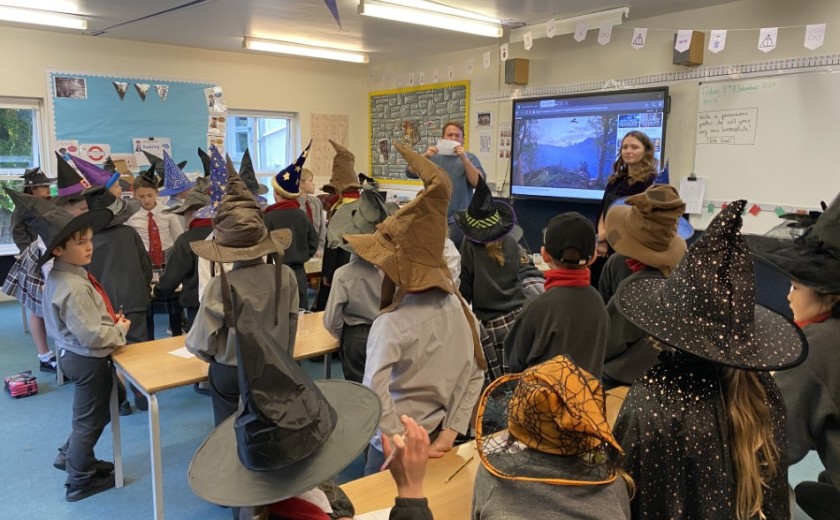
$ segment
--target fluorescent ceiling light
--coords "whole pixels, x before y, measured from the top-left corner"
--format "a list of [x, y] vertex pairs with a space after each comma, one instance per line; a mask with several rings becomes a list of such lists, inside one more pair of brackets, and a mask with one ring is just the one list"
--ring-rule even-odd
[[318, 58], [359, 63], [368, 63], [368, 56], [363, 53], [324, 47], [319, 47], [290, 42], [245, 37], [243, 44], [246, 49], [259, 51], [294, 55], [299, 56]]
[[[574, 33], [579, 22], [586, 22], [589, 28], [595, 28], [604, 23], [608, 23], [612, 25], [621, 25], [624, 19], [629, 13], [629, 8], [623, 7], [588, 14], [580, 16], [555, 20], [556, 35], [570, 34]], [[547, 23], [540, 23], [511, 29], [509, 42], [519, 42], [524, 41], [524, 35], [531, 31], [533, 39], [543, 38], [547, 38]]]
[[503, 34], [501, 20], [431, 2], [420, 0], [360, 0], [358, 7], [358, 14], [390, 20], [410, 23], [467, 33], [486, 37], [500, 38]]
[[50, 26], [81, 30], [87, 30], [87, 21], [75, 16], [45, 11], [12, 7], [0, 6], [0, 21], [4, 21], [28, 24]]

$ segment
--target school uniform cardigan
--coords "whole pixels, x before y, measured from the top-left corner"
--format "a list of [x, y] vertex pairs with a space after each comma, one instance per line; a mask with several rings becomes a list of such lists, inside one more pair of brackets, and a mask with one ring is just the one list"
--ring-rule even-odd
[[484, 245], [475, 243], [466, 238], [460, 247], [461, 262], [460, 285], [459, 289], [466, 301], [472, 304], [473, 311], [482, 323], [520, 308], [525, 303], [525, 295], [518, 275], [520, 258], [518, 246], [514, 238], [509, 235], [502, 239], [502, 252], [505, 264], [501, 266], [488, 255]]
[[840, 333], [840, 319], [831, 318], [823, 322], [806, 325], [803, 329], [809, 346], [808, 356], [804, 363], [792, 369], [776, 372], [774, 376], [787, 406], [788, 463], [793, 464], [804, 458], [810, 450], [816, 450], [836, 487], [840, 482], [840, 356], [838, 352]]
[[590, 285], [579, 287], [553, 287], [530, 301], [518, 316], [504, 343], [505, 358], [512, 373], [520, 372], [531, 366], [541, 363], [561, 354], [571, 358], [576, 364], [600, 380], [609, 328], [609, 318], [599, 293]]

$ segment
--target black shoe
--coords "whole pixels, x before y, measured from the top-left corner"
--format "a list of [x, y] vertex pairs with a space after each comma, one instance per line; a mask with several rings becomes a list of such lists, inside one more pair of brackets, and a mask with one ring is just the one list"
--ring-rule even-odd
[[91, 496], [98, 493], [115, 487], [115, 479], [113, 474], [107, 475], [95, 475], [86, 485], [80, 486], [67, 486], [66, 495], [67, 502], [74, 502]]
[[119, 415], [122, 416], [127, 416], [132, 414], [132, 409], [130, 404], [128, 400], [126, 398], [126, 400], [119, 404]]
[[[98, 475], [107, 475], [113, 473], [114, 469], [114, 464], [108, 461], [100, 460], [96, 460], [94, 463], [94, 469]], [[62, 471], [66, 471], [66, 455], [63, 451], [59, 450], [59, 453], [56, 457], [53, 464], [54, 467]]]
[[135, 407], [139, 410], [144, 411], [148, 411], [148, 401], [145, 395], [136, 391], [134, 392], [135, 400]]
[[[196, 393], [203, 395], [208, 396], [210, 395], [210, 391], [208, 388], [202, 387], [202, 383], [194, 383], [193, 387]], [[203, 384], [207, 384], [206, 382]]]
[[40, 366], [39, 368], [41, 372], [56, 373], [57, 371], [57, 363], [55, 357], [51, 357], [48, 361], [39, 361]]

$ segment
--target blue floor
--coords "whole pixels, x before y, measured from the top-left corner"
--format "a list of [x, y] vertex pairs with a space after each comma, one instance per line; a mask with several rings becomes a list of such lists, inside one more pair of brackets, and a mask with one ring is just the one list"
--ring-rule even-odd
[[[53, 468], [52, 463], [58, 446], [62, 444], [69, 431], [73, 384], [58, 387], [52, 375], [38, 373], [39, 394], [27, 398], [15, 399], [0, 394], [0, 438], [4, 443], [0, 468], [0, 519], [48, 518], [57, 520], [115, 518], [122, 520], [147, 520], [153, 518], [148, 423], [148, 413], [135, 410], [132, 415], [121, 418], [123, 440], [122, 444], [126, 481], [125, 488], [110, 490], [72, 504], [64, 500], [64, 473]], [[192, 455], [213, 427], [212, 413], [209, 398], [195, 393], [191, 387], [166, 391], [159, 394], [165, 507], [165, 516], [170, 519], [189, 520], [230, 520], [230, 511], [205, 502], [194, 495], [187, 484], [187, 469]], [[3, 376], [29, 369], [37, 370], [37, 360], [31, 338], [22, 331], [20, 305], [16, 302], [2, 302], [0, 306], [0, 372]], [[813, 452], [802, 462], [790, 468], [789, 477], [792, 486], [803, 480], [814, 480], [823, 466]], [[364, 468], [361, 456], [337, 477], [340, 483], [360, 477]], [[111, 430], [107, 427], [97, 447], [98, 458], [112, 459]], [[322, 376], [323, 364], [305, 361], [301, 364], [314, 379]], [[165, 337], [165, 316], [157, 316], [157, 338]], [[340, 363], [333, 361], [332, 372], [334, 378], [342, 377]], [[803, 512], [797, 511], [796, 520], [809, 519]]]
[[[131, 416], [121, 417], [123, 455], [126, 483], [125, 487], [104, 492], [75, 503], [67, 503], [64, 498], [64, 473], [51, 467], [57, 449], [69, 434], [73, 385], [58, 386], [53, 375], [37, 372], [37, 360], [30, 336], [23, 333], [20, 306], [15, 301], [0, 303], [0, 372], [3, 376], [31, 369], [38, 375], [39, 394], [15, 400], [5, 394], [0, 396], [0, 438], [3, 442], [0, 470], [0, 519], [48, 518], [53, 519], [92, 519], [109, 518], [147, 520], [153, 518], [148, 413], [136, 410]], [[168, 390], [159, 394], [163, 471], [165, 517], [172, 519], [193, 520], [231, 519], [230, 511], [203, 501], [192, 493], [187, 482], [187, 469], [192, 455], [213, 427], [212, 412], [209, 397], [199, 395], [190, 387]], [[113, 460], [111, 429], [107, 427], [96, 448], [98, 458]], [[339, 483], [363, 476], [364, 465], [361, 457], [339, 475]], [[322, 378], [324, 364], [305, 361], [301, 364], [313, 378]], [[166, 318], [162, 314], [156, 318], [156, 337], [166, 337]], [[342, 378], [341, 364], [333, 361], [332, 378]]]

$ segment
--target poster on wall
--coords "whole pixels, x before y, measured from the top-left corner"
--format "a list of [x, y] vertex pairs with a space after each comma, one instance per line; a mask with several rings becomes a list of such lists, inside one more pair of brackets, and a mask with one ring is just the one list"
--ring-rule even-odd
[[217, 86], [204, 89], [204, 95], [206, 100], [205, 104], [208, 113], [207, 126], [207, 151], [213, 147], [217, 148], [220, 153], [224, 155], [226, 147], [227, 121], [227, 108], [223, 93], [222, 87]]
[[318, 178], [330, 178], [332, 170], [332, 162], [336, 152], [328, 140], [334, 141], [345, 147], [349, 145], [349, 116], [342, 114], [318, 114], [312, 113], [310, 124], [312, 143], [307, 161], [305, 166]]
[[173, 151], [170, 138], [147, 137], [145, 138], [133, 138], [132, 140], [135, 159], [136, 164], [141, 167], [150, 165], [149, 160], [145, 157], [144, 151], [162, 158], [164, 152], [173, 157]]
[[[424, 152], [429, 146], [436, 145], [440, 138], [443, 125], [450, 120], [461, 121], [469, 130], [469, 81], [458, 81], [374, 92], [369, 94], [369, 113], [370, 129], [369, 155], [370, 159], [369, 176], [391, 182], [402, 182], [416, 184], [421, 182], [408, 179], [405, 174], [406, 164], [392, 144], [398, 141], [409, 146], [419, 153]], [[478, 139], [470, 140], [466, 134], [463, 141], [476, 150], [469, 150], [477, 153], [481, 144]]]
[[111, 153], [111, 148], [109, 144], [103, 143], [95, 143], [91, 144], [81, 144], [79, 148], [79, 157], [93, 164], [104, 164]]
[[54, 144], [53, 150], [59, 154], [64, 159], [69, 162], [71, 155], [79, 157], [79, 142], [76, 140], [56, 140]]
[[503, 122], [499, 124], [499, 153], [498, 155], [499, 159], [510, 159], [512, 134], [512, 127], [511, 122]]
[[87, 84], [85, 78], [77, 77], [55, 76], [54, 78], [54, 90], [56, 98], [83, 99], [87, 99]]

